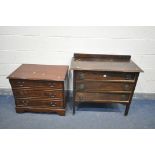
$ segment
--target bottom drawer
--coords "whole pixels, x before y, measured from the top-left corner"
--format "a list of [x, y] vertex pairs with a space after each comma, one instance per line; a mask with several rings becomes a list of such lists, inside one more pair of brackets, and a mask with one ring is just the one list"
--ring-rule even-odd
[[99, 102], [97, 101], [102, 102], [129, 102], [129, 100], [130, 94], [126, 94], [110, 93], [76, 93], [75, 97], [75, 101], [80, 102], [92, 102], [90, 101]]
[[16, 106], [29, 106], [34, 107], [32, 106], [37, 107], [37, 106], [40, 107], [54, 107], [52, 108], [57, 107], [63, 107], [64, 105], [63, 101], [58, 100], [56, 101], [48, 99], [43, 99], [45, 100], [41, 99], [16, 99]]

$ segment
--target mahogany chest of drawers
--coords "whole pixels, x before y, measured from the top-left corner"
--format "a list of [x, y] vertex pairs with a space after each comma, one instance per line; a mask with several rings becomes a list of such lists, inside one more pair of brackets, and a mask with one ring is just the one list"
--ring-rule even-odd
[[85, 102], [92, 103], [120, 103], [125, 105], [126, 107], [124, 115], [127, 115], [128, 113], [131, 102], [136, 85], [138, 78], [140, 72], [144, 72], [131, 60], [131, 55], [115, 55], [83, 54], [75, 53], [71, 64], [71, 70], [73, 70], [73, 114], [75, 114], [75, 110], [76, 106], [80, 103], [87, 103]]
[[16, 107], [16, 111], [17, 113], [26, 112], [55, 112], [59, 114], [60, 115], [65, 115], [65, 106], [67, 91], [67, 82], [68, 70], [68, 66], [63, 66], [45, 65], [23, 64], [16, 70], [10, 75], [8, 76], [12, 89], [15, 100]]

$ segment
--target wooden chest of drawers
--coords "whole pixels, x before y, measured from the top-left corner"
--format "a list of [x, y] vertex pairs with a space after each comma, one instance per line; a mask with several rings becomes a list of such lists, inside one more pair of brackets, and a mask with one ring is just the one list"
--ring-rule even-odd
[[8, 77], [11, 85], [15, 100], [16, 108], [16, 112], [55, 112], [59, 114], [60, 115], [65, 115], [65, 111], [67, 90], [67, 84], [68, 66], [64, 66], [44, 65], [39, 65], [23, 64], [9, 76]]
[[138, 78], [139, 74], [139, 72], [144, 72], [131, 60], [131, 56], [127, 55], [108, 55], [86, 54], [80, 54], [76, 53], [78, 54], [74, 54], [71, 65], [71, 69], [73, 70], [73, 115], [75, 112], [75, 107], [80, 103], [90, 102], [91, 103], [95, 102], [100, 103], [120, 103], [126, 105], [125, 114], [126, 116], [128, 113], [129, 109]]

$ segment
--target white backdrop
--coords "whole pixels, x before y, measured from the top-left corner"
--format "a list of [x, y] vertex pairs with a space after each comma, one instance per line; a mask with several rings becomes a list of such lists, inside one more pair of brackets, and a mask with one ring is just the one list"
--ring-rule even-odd
[[2, 27], [1, 25], [0, 30], [0, 88], [10, 88], [9, 81], [5, 78], [9, 74], [21, 64], [23, 63], [40, 64], [61, 64], [70, 65], [71, 58], [74, 52], [89, 53], [117, 54], [130, 54], [132, 58], [144, 71], [144, 73], [140, 74], [138, 84], [136, 88], [136, 92], [147, 93], [155, 93], [155, 27], [115, 27], [117, 26], [109, 27], [56, 27]]

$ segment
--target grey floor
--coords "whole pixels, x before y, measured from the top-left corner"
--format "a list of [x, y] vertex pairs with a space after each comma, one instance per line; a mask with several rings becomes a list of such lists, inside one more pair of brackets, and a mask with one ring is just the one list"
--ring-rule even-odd
[[77, 111], [75, 115], [72, 115], [72, 103], [70, 102], [68, 103], [66, 115], [65, 117], [54, 114], [29, 113], [16, 114], [15, 109], [15, 105], [14, 100], [12, 96], [8, 96], [0, 96], [0, 128], [3, 129], [50, 129], [54, 128], [59, 129], [74, 129], [78, 128], [91, 129], [102, 129], [106, 128], [110, 129], [129, 128], [141, 129], [155, 128], [155, 100], [147, 100], [133, 99], [129, 114], [126, 118], [123, 114], [125, 106], [119, 105], [114, 104], [110, 105], [105, 105], [100, 108], [95, 106], [89, 107], [88, 105], [80, 106]]

